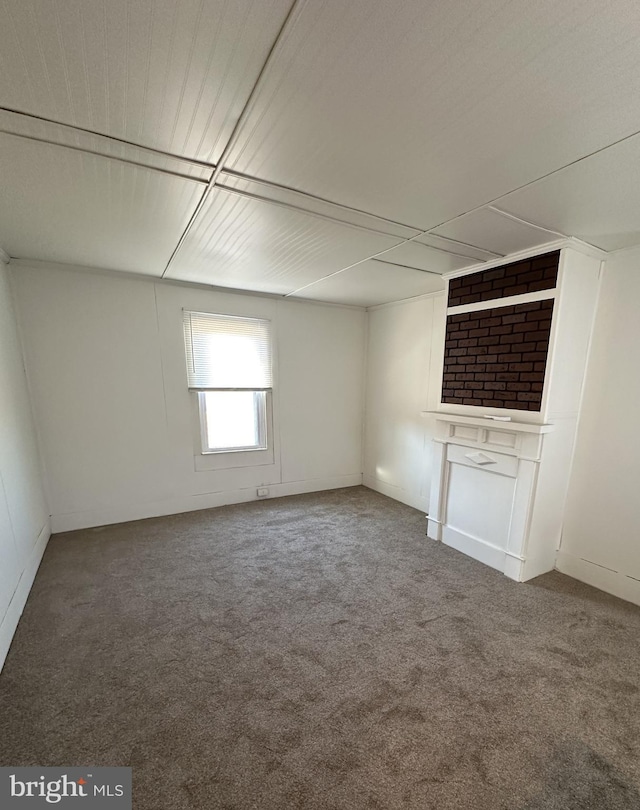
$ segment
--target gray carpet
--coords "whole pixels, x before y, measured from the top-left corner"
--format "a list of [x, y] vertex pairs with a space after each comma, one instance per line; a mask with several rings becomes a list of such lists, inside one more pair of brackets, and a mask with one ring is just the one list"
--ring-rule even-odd
[[640, 609], [555, 573], [523, 585], [424, 537], [424, 515], [361, 487], [223, 508], [60, 535], [51, 540], [0, 680], [0, 765], [132, 765], [135, 809], [152, 810], [221, 808], [240, 810], [395, 808], [566, 810], [640, 810]]

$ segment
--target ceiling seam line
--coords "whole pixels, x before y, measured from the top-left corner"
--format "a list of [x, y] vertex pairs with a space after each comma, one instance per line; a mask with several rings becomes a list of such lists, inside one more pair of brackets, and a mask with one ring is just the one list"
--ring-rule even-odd
[[[462, 242], [427, 231], [422, 231], [410, 237], [404, 237], [374, 228], [316, 212], [297, 206], [222, 185], [218, 185], [218, 188], [264, 202], [282, 206], [286, 208], [350, 227], [358, 228], [373, 233], [384, 235], [404, 240], [396, 246], [416, 239], [421, 236], [431, 236], [495, 255], [498, 259], [503, 255], [482, 247]], [[0, 129], [0, 133], [11, 136], [64, 148], [108, 159], [182, 179], [203, 185], [208, 185], [209, 180], [205, 178], [200, 178], [150, 165], [134, 160], [48, 139], [4, 129]], [[358, 209], [328, 200], [294, 189], [262, 179], [224, 169], [219, 173], [235, 179], [239, 179], [273, 188], [278, 188], [301, 196], [307, 199], [319, 201], [331, 206], [356, 213], [390, 223], [399, 227], [415, 230], [419, 229]], [[564, 238], [569, 238], [566, 234], [537, 224], [507, 212], [487, 203], [479, 208], [485, 208], [505, 217], [542, 231]], [[112, 138], [112, 136], [101, 136], [148, 151], [204, 168], [215, 169], [215, 164], [206, 164], [156, 150], [130, 142]], [[431, 245], [424, 245], [428, 248], [456, 256], [482, 261], [482, 259]], [[62, 125], [80, 131], [88, 131], [69, 125]], [[395, 265], [410, 268], [406, 265]], [[412, 268], [418, 270], [421, 268]]]
[[[394, 247], [401, 247], [405, 244], [415, 241], [421, 237], [430, 235], [440, 238], [447, 239], [433, 232], [437, 229], [482, 209], [491, 210], [494, 203], [516, 192], [545, 179], [610, 148], [640, 135], [640, 130], [634, 132], [547, 173], [480, 205], [433, 226], [407, 239]], [[390, 248], [371, 255], [361, 260], [286, 294], [286, 297], [291, 296], [319, 282], [335, 276], [369, 260], [375, 259], [395, 248]], [[558, 235], [564, 238], [569, 238], [565, 234], [522, 220], [523, 223], [553, 235]], [[494, 209], [498, 213], [518, 219], [507, 212], [502, 212], [498, 209]], [[483, 251], [485, 250], [477, 246], [477, 250]], [[489, 260], [476, 260], [480, 263]], [[503, 258], [499, 253], [496, 258]], [[484, 251], [492, 254], [494, 251]]]
[[[378, 252], [349, 265], [301, 287], [289, 293], [284, 297], [292, 296], [305, 289], [315, 284], [328, 279], [370, 260], [374, 260], [378, 257], [414, 241], [420, 237], [429, 235], [429, 231], [424, 231], [414, 236], [406, 239], [399, 244]], [[473, 257], [467, 257], [478, 263], [485, 263], [490, 259], [473, 259]], [[431, 247], [422, 243], [416, 242], [427, 249]], [[448, 252], [443, 249], [434, 248], [443, 252]], [[439, 275], [445, 275], [438, 273], [433, 273]], [[456, 256], [461, 254], [452, 254]], [[482, 248], [477, 249], [482, 251]], [[498, 258], [503, 258], [499, 255]]]
[[[407, 239], [397, 245], [384, 249], [362, 259], [314, 281], [302, 286], [291, 292], [286, 294], [285, 297], [289, 297], [295, 295], [299, 292], [315, 284], [338, 275], [350, 269], [387, 253], [413, 240], [411, 239]], [[477, 261], [482, 262], [482, 260]]]
[[270, 188], [301, 196], [311, 200], [374, 219], [411, 231], [422, 232], [422, 228], [404, 223], [361, 209], [331, 200], [279, 183], [274, 182], [230, 169], [222, 168], [220, 174], [224, 175], [230, 178], [260, 185], [264, 185]]
[[542, 226], [523, 218], [501, 209], [493, 205], [488, 205], [487, 208], [503, 217], [526, 225], [535, 229], [544, 231], [562, 238], [569, 238], [568, 235], [559, 231]]
[[397, 239], [402, 242], [406, 237], [384, 231], [381, 231], [374, 228], [334, 217], [330, 215], [300, 207], [293, 204], [255, 194], [251, 192], [234, 188], [219, 183], [215, 186], [221, 191], [241, 196], [294, 211], [341, 225]]
[[[461, 247], [464, 247], [481, 252], [486, 253], [495, 258], [501, 258], [506, 254], [504, 254], [463, 241], [443, 236], [440, 234], [436, 234], [429, 231], [421, 235], [434, 237]], [[480, 258], [478, 261], [482, 261]]]
[[182, 245], [215, 186], [228, 157], [239, 137], [249, 115], [261, 90], [267, 75], [277, 56], [278, 51], [296, 24], [308, 0], [294, 0], [284, 21], [269, 51], [246, 101], [229, 137], [211, 177], [199, 201], [167, 262], [161, 278], [164, 278]]
[[[500, 257], [504, 254], [432, 232], [436, 229], [476, 211], [486, 208], [504, 216], [543, 231], [567, 238], [566, 234], [530, 222], [493, 207], [492, 202], [484, 203], [440, 224], [433, 226], [426, 230], [340, 203], [280, 184], [232, 170], [222, 168], [219, 173], [232, 178], [246, 181], [285, 191], [344, 210], [383, 221], [418, 233], [410, 237], [398, 237], [411, 241], [423, 236], [432, 236]], [[127, 146], [215, 172], [216, 164], [184, 156], [97, 131], [1, 105], [1, 111], [59, 126], [75, 131], [102, 138]], [[209, 180], [155, 167], [136, 161], [69, 144], [3, 129], [0, 133], [75, 150], [159, 172], [201, 184], [208, 184]], [[617, 141], [566, 165], [495, 198], [496, 201], [529, 185], [536, 183], [580, 161], [621, 142]], [[477, 258], [429, 245], [428, 247], [465, 258]], [[372, 232], [393, 236], [399, 235], [364, 227]], [[291, 209], [313, 213], [292, 204]], [[335, 218], [335, 222], [353, 225], [347, 221]], [[621, 140], [625, 140], [639, 134], [639, 130]], [[266, 202], [273, 202], [267, 198], [255, 197]]]
[[373, 258], [369, 260], [381, 263], [404, 269], [408, 269], [429, 274], [441, 276], [442, 274], [436, 271], [432, 270], [426, 270], [417, 267], [411, 266], [376, 258]]
[[174, 153], [152, 147], [112, 135], [43, 116], [0, 105], [0, 113], [4, 112], [65, 128], [70, 129], [77, 133], [81, 133], [109, 140], [125, 146], [128, 146], [182, 162], [191, 164], [198, 167], [210, 170], [215, 169], [215, 164], [184, 156]]
[[[299, 292], [313, 285], [338, 275], [367, 261], [384, 261], [386, 260], [377, 258], [392, 250], [414, 241], [421, 236], [429, 235], [429, 232], [425, 232], [414, 237], [409, 238], [397, 245], [374, 254], [361, 260], [303, 286], [285, 295], [285, 297], [294, 296]], [[483, 259], [475, 259], [472, 257], [465, 257], [460, 254], [451, 253], [462, 258], [468, 258], [473, 259], [476, 264], [481, 264], [495, 260]], [[529, 224], [534, 227], [552, 234], [558, 233], [529, 223], [525, 220], [520, 220], [525, 224]], [[450, 271], [443, 273], [438, 273], [434, 271], [423, 271], [426, 272], [431, 272], [435, 275], [447, 275]], [[490, 209], [492, 205], [488, 203], [479, 207]], [[498, 254], [495, 259], [506, 258], [505, 254]], [[562, 234], [557, 234], [564, 239], [568, 239], [572, 238]], [[417, 242], [419, 244], [425, 247], [432, 248], [432, 246]], [[444, 249], [434, 248], [436, 250], [443, 250], [441, 252], [450, 253]], [[411, 268], [410, 266], [398, 265], [412, 269], [419, 270], [419, 268]], [[385, 262], [388, 264], [395, 264], [392, 262]], [[482, 248], [476, 248], [479, 250], [485, 250]], [[512, 218], [518, 219], [516, 216]]]
[[[78, 133], [82, 133], [101, 138], [126, 146], [144, 151], [211, 171], [216, 171], [217, 164], [204, 161], [170, 152], [80, 126], [0, 105], [0, 111], [66, 128]], [[382, 221], [421, 234], [425, 232], [419, 227], [400, 222], [360, 209], [321, 197], [271, 181], [223, 168], [219, 173], [231, 178], [262, 185], [294, 194], [344, 210]], [[68, 148], [145, 167], [146, 164], [114, 156], [94, 150], [4, 129], [0, 133]], [[201, 178], [186, 177], [201, 182], [210, 182]], [[386, 233], [375, 229], [370, 229], [375, 232]], [[179, 173], [174, 173], [178, 176], [184, 176]]]
[[208, 183], [208, 179], [195, 177], [187, 174], [149, 165], [138, 161], [76, 146], [72, 144], [67, 144], [23, 133], [18, 133], [7, 130], [0, 129], [0, 135], [6, 135], [58, 147], [64, 148], [84, 154], [100, 157], [155, 172], [205, 185]]
[[[541, 181], [599, 153], [628, 140], [640, 135], [640, 129], [575, 160], [505, 193], [497, 197], [445, 221], [435, 225], [407, 239], [395, 246], [376, 253], [307, 284], [285, 295], [285, 297], [294, 296], [299, 292], [315, 284], [335, 276], [361, 264], [384, 254], [407, 243], [415, 241], [421, 237], [430, 235], [445, 239], [432, 231], [476, 211], [484, 209], [491, 210], [491, 206], [496, 202], [522, 189]], [[523, 220], [524, 224], [529, 224], [533, 227], [551, 234], [557, 234], [558, 232], [529, 223]], [[481, 263], [489, 260], [476, 260]], [[218, 165], [222, 168], [222, 159]], [[570, 238], [562, 234], [560, 235], [564, 238]], [[498, 253], [497, 258], [503, 258]], [[482, 247], [477, 250], [484, 251]]]
[[640, 136], [640, 129], [615, 141], [586, 154], [564, 165], [542, 175], [502, 194], [477, 206], [473, 207], [462, 213], [433, 226], [424, 233], [431, 233], [436, 229], [444, 226], [475, 212], [493, 205], [497, 202], [507, 197], [546, 179], [562, 172], [581, 162], [634, 138]]

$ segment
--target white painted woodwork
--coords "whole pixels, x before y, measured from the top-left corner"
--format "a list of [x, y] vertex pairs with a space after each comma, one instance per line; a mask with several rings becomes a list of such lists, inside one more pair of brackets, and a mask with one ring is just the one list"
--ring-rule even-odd
[[428, 509], [431, 482], [433, 421], [419, 418], [422, 410], [435, 407], [438, 400], [443, 358], [433, 348], [434, 343], [440, 344], [440, 336], [444, 330], [444, 297], [441, 292], [425, 297], [373, 309], [368, 312], [367, 372], [366, 379], [364, 465], [363, 481], [366, 486], [424, 511]]
[[604, 273], [589, 362], [576, 444], [574, 465], [567, 499], [566, 516], [557, 568], [567, 574], [640, 605], [640, 555], [638, 549], [638, 527], [640, 523], [640, 433], [638, 429], [638, 403], [640, 399], [640, 377], [637, 372], [640, 340], [640, 324], [637, 313], [640, 296], [640, 249], [615, 254], [608, 260]]
[[[435, 414], [437, 429], [435, 441], [440, 447], [435, 456], [437, 463], [433, 471], [428, 520], [428, 534], [522, 582], [554, 568], [562, 534], [566, 496], [572, 468], [573, 453], [592, 327], [596, 310], [601, 266], [600, 258], [566, 247], [561, 251], [542, 407], [539, 413], [441, 403]], [[486, 302], [486, 309], [506, 304], [509, 300]], [[486, 416], [510, 417], [511, 421], [499, 421]], [[443, 352], [442, 342], [436, 351]]]
[[[428, 537], [442, 542], [504, 573], [512, 579], [524, 581], [554, 568], [558, 533], [537, 530], [542, 517], [548, 512], [549, 506], [538, 490], [539, 480], [550, 472], [550, 468], [542, 463], [547, 444], [553, 445], [555, 425], [534, 425], [518, 422], [493, 423], [480, 417], [461, 417], [438, 412], [425, 414], [436, 419], [436, 435], [433, 441], [440, 447], [434, 455], [436, 462], [433, 472], [427, 527]], [[569, 471], [556, 469], [554, 478]]]
[[602, 268], [602, 262], [597, 258], [585, 254], [579, 251], [566, 248], [561, 251], [551, 337], [547, 366], [543, 404], [545, 419], [566, 418], [576, 419], [579, 414], [589, 347], [596, 311]]
[[310, 298], [314, 300], [355, 305], [367, 307], [410, 298], [442, 290], [445, 286], [441, 276], [414, 269], [387, 264], [382, 259], [367, 261], [316, 282], [294, 294], [295, 297]]
[[[556, 296], [555, 290], [552, 289], [519, 294], [498, 299], [498, 307], [516, 306], [527, 303], [549, 300], [554, 300]], [[477, 302], [453, 306], [447, 308], [447, 315], [454, 315], [460, 313], [480, 313], [491, 307], [487, 307], [487, 301], [481, 301]]]
[[[550, 247], [561, 248], [557, 286], [555, 290], [534, 292], [488, 302], [480, 302], [448, 308], [446, 313], [472, 312], [554, 297], [554, 307], [541, 412], [532, 412], [515, 409], [482, 407], [482, 414], [510, 417], [520, 422], [540, 423], [560, 418], [577, 421], [592, 326], [594, 322], [603, 252], [589, 250], [587, 246], [565, 241], [546, 245], [540, 253], [547, 252]], [[441, 407], [449, 412], [470, 415], [478, 413], [478, 407], [439, 402]], [[533, 249], [487, 263], [490, 267], [537, 255], [537, 251]], [[480, 265], [473, 268], [473, 273], [485, 268]], [[438, 351], [444, 352], [443, 342]], [[457, 273], [447, 276], [455, 277]]]
[[4, 263], [0, 260], [0, 670], [4, 661], [50, 533], [49, 514], [43, 489], [40, 462], [13, 302], [9, 282], [9, 273]]
[[[234, 294], [117, 275], [20, 263], [13, 270], [17, 304], [23, 326], [26, 364], [50, 491], [53, 529], [62, 531], [255, 499], [258, 486], [269, 486], [271, 496], [361, 484], [362, 415], [365, 314], [364, 310]], [[274, 457], [271, 463], [237, 467], [232, 458], [225, 469], [197, 469], [196, 459], [200, 451], [193, 395], [187, 388], [181, 309], [272, 318], [275, 337], [274, 395]]]

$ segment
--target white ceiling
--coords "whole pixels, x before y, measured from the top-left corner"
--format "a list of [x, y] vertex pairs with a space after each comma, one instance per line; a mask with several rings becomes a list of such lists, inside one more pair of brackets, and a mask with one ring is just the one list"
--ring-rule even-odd
[[441, 274], [554, 240], [560, 232], [611, 251], [640, 243], [640, 48], [640, 7], [630, 0], [538, 0], [426, 3], [422, 0], [263, 0], [4, 0], [0, 7], [0, 242], [10, 256], [85, 265], [221, 286], [367, 306], [422, 294], [442, 287]]

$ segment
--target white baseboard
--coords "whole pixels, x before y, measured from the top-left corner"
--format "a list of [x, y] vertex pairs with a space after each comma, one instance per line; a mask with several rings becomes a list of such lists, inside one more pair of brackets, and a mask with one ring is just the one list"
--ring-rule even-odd
[[559, 572], [637, 605], [640, 605], [640, 581], [624, 574], [601, 566], [565, 552], [559, 551], [557, 556], [556, 567]]
[[424, 496], [415, 495], [399, 487], [389, 484], [371, 476], [364, 474], [362, 482], [364, 486], [421, 511], [428, 513], [429, 499]]
[[[169, 515], [264, 499], [256, 497], [256, 486], [249, 488], [202, 494], [149, 503], [120, 505], [112, 508], [92, 510], [52, 516], [52, 531], [56, 533]], [[270, 493], [267, 499], [277, 497], [362, 485], [362, 475], [358, 474], [339, 476], [268, 485]]]
[[442, 527], [442, 542], [447, 545], [497, 570], [504, 572], [505, 568], [505, 563], [507, 555], [505, 550], [446, 525]]
[[523, 561], [522, 570], [521, 581], [528, 581], [551, 571], [556, 567], [556, 552], [548, 552], [537, 557], [529, 557]]
[[51, 534], [50, 522], [48, 519], [40, 532], [38, 538], [25, 568], [21, 575], [20, 579], [4, 616], [0, 622], [0, 672], [3, 666], [19, 621], [23, 611], [42, 558]]

